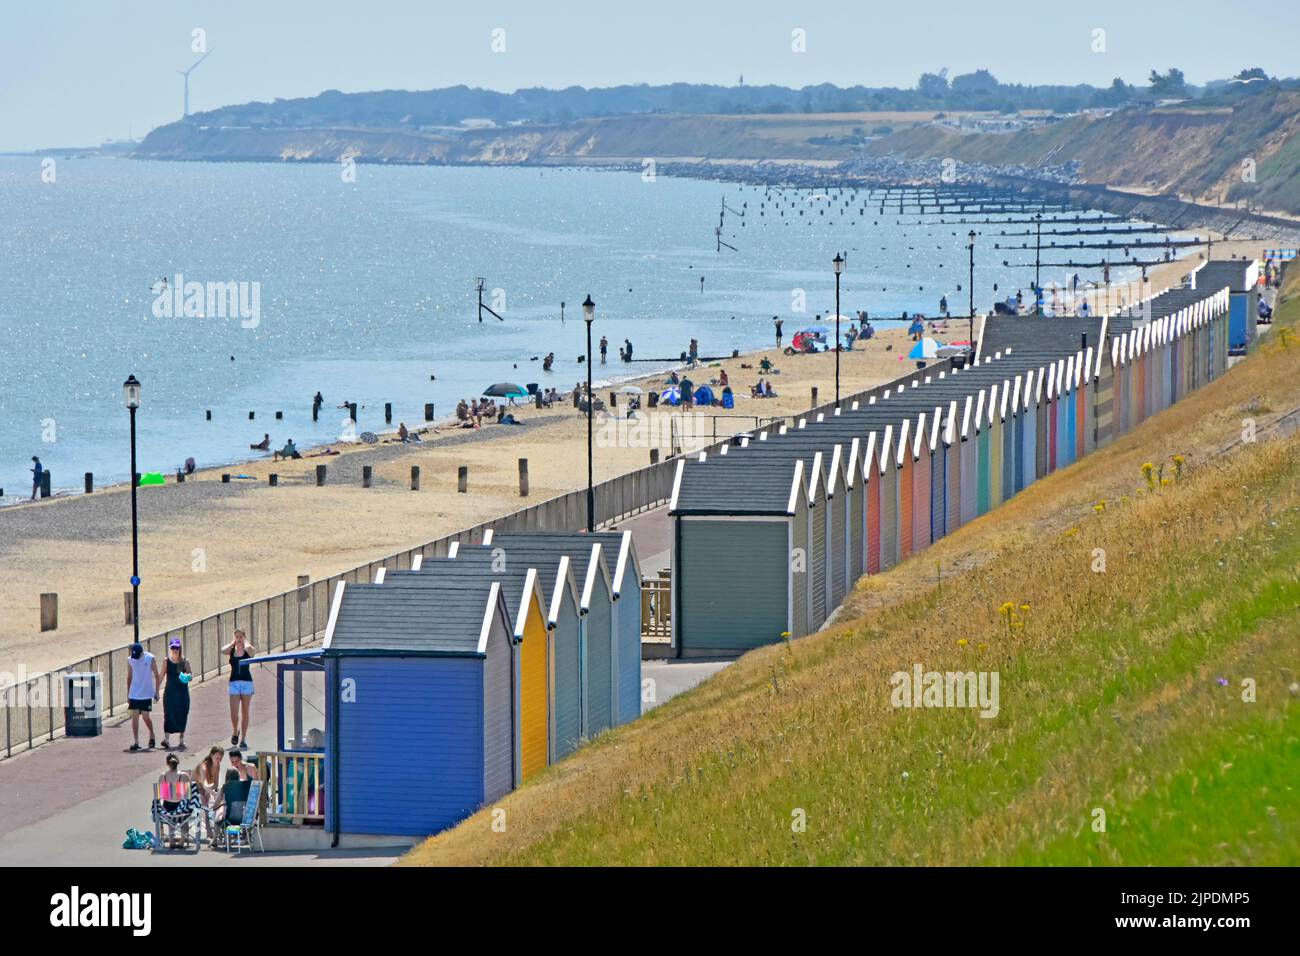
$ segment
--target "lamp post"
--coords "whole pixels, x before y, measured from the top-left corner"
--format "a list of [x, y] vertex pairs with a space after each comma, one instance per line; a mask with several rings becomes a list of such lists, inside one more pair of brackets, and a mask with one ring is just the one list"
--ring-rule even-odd
[[139, 644], [140, 636], [139, 606], [138, 525], [137, 494], [136, 419], [136, 412], [141, 402], [141, 383], [131, 374], [123, 385], [124, 403], [129, 411], [130, 423], [130, 450], [131, 466], [130, 471], [132, 538], [132, 575], [130, 581], [132, 588], [132, 616], [134, 627], [134, 641]]
[[587, 346], [585, 359], [587, 366], [587, 446], [588, 468], [587, 501], [587, 532], [594, 532], [593, 438], [593, 411], [594, 405], [591, 374], [592, 360], [592, 327], [595, 305], [588, 293], [582, 305], [586, 327]]
[[1040, 284], [1041, 250], [1041, 231], [1042, 217], [1041, 212], [1035, 215], [1036, 229], [1035, 283], [1034, 285], [1035, 301], [1034, 315], [1041, 315], [1040, 303], [1041, 305]]
[[836, 334], [835, 363], [835, 402], [836, 408], [840, 408], [840, 277], [845, 261], [839, 252], [833, 260], [836, 288], [836, 314], [835, 318]]
[[976, 233], [972, 229], [968, 234], [969, 272], [968, 288], [969, 300], [969, 347], [973, 355], [975, 347], [975, 339], [973, 330], [974, 306], [973, 278], [974, 274], [974, 252]]

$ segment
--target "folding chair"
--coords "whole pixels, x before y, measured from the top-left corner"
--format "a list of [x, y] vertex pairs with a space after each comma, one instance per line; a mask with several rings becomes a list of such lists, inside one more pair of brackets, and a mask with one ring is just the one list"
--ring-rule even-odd
[[226, 823], [225, 828], [225, 841], [227, 850], [234, 849], [237, 855], [245, 848], [265, 853], [260, 832], [260, 806], [263, 784], [261, 780], [254, 780], [250, 783], [241, 823]]
[[[153, 784], [153, 798], [151, 806], [151, 818], [154, 824], [156, 845], [151, 852], [168, 852], [174, 849], [192, 849], [196, 854], [200, 848], [201, 838], [200, 832], [203, 809], [201, 801], [190, 785], [182, 782], [183, 793], [176, 810], [166, 810], [160, 797], [158, 783]], [[179, 831], [181, 844], [179, 848], [167, 845], [163, 835], [164, 827], [169, 828], [174, 836]]]

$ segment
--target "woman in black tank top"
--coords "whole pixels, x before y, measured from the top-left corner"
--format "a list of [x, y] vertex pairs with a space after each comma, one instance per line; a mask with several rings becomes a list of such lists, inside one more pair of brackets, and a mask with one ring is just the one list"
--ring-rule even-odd
[[246, 735], [250, 719], [251, 703], [254, 691], [251, 669], [249, 660], [256, 656], [256, 649], [248, 642], [242, 629], [236, 629], [233, 641], [221, 649], [223, 653], [227, 653], [230, 667], [229, 687], [230, 712], [232, 729], [231, 744], [247, 749]]

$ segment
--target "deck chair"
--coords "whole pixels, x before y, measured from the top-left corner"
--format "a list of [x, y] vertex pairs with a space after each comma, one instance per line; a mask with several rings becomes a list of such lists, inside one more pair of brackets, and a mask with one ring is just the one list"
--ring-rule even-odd
[[[198, 795], [190, 784], [182, 782], [183, 791], [178, 807], [174, 810], [165, 809], [159, 793], [159, 785], [155, 782], [153, 786], [153, 800], [151, 806], [151, 818], [154, 824], [156, 843], [151, 852], [168, 852], [174, 849], [190, 849], [197, 854], [201, 843], [201, 825], [203, 818], [203, 807]], [[164, 837], [164, 826], [174, 835], [179, 834], [180, 847], [167, 846]]]
[[250, 782], [242, 820], [239, 824], [227, 822], [225, 826], [225, 845], [227, 850], [233, 849], [237, 855], [244, 849], [255, 850], [264, 852], [260, 830], [260, 802], [264, 783], [258, 779]]

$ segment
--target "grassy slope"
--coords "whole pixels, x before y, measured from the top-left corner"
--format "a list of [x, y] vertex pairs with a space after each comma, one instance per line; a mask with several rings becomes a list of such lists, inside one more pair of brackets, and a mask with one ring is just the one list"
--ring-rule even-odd
[[[414, 850], [404, 863], [741, 864], [1251, 864], [1300, 862], [1300, 642], [1300, 439], [1258, 443], [1215, 454], [1240, 434], [1242, 417], [1268, 418], [1300, 405], [1300, 348], [1274, 346], [1239, 365], [1224, 378], [1067, 471], [1051, 476], [894, 571], [860, 583], [839, 625], [823, 634], [751, 653], [706, 684], [589, 746], [505, 799], [507, 831], [493, 833], [486, 811]], [[998, 670], [1002, 712], [992, 721], [958, 710], [891, 708], [889, 675], [916, 662], [928, 669]], [[1187, 456], [1181, 480], [1154, 494], [1145, 490], [1141, 462], [1168, 462], [1174, 453]], [[1293, 327], [1300, 318], [1300, 269], [1293, 270], [1281, 321]], [[1004, 600], [1030, 605], [1025, 626], [1009, 628], [998, 611]], [[1106, 573], [1091, 571], [1095, 547], [1106, 549]], [[1257, 702], [1241, 701], [1244, 678], [1257, 682]], [[1092, 832], [1093, 809], [1106, 810], [1107, 832]], [[794, 809], [807, 812], [807, 832], [791, 832]]]

